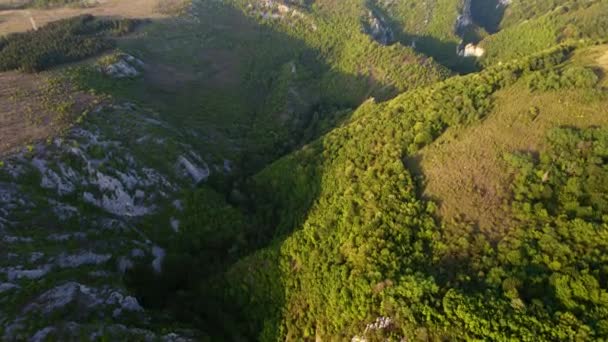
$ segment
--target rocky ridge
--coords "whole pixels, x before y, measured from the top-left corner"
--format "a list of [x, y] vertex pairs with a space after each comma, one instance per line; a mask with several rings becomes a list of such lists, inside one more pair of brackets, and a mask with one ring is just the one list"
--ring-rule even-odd
[[374, 40], [383, 45], [389, 45], [395, 42], [394, 33], [385, 18], [379, 14], [371, 10], [370, 9], [367, 13], [366, 23], [365, 21], [364, 25], [367, 32]]
[[[100, 107], [88, 114], [83, 124], [73, 128], [63, 136], [46, 143], [37, 144], [3, 160], [0, 169], [0, 236], [0, 335], [2, 340], [11, 341], [24, 340], [41, 341], [47, 339], [71, 340], [79, 336], [89, 336], [90, 340], [106, 337], [118, 339], [185, 341], [197, 335], [191, 331], [160, 334], [150, 324], [152, 317], [129, 291], [121, 280], [124, 274], [136, 264], [143, 264], [160, 273], [165, 250], [148, 237], [138, 226], [142, 218], [157, 215], [160, 208], [171, 207], [177, 214], [181, 208], [180, 191], [204, 180], [213, 172], [229, 172], [230, 161], [221, 162], [217, 165], [206, 162], [187, 142], [187, 137], [153, 114], [129, 103]], [[180, 226], [178, 218], [166, 218], [166, 234], [175, 234]], [[161, 156], [161, 162], [147, 156]]]

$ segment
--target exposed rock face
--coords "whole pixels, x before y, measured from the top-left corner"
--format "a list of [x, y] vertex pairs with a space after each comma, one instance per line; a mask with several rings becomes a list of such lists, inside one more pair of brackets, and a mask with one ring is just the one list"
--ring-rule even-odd
[[458, 17], [455, 26], [455, 32], [461, 35], [467, 27], [473, 24], [473, 19], [471, 10], [472, 0], [464, 0], [464, 2], [461, 14]]
[[48, 273], [49, 273], [52, 267], [51, 265], [45, 265], [40, 268], [28, 269], [24, 269], [23, 266], [10, 267], [2, 269], [0, 271], [1, 272], [6, 274], [6, 278], [10, 281], [14, 281], [23, 279], [34, 280], [39, 279], [43, 277]]
[[57, 263], [60, 268], [74, 268], [79, 267], [83, 265], [97, 265], [102, 264], [110, 260], [112, 256], [111, 254], [98, 254], [88, 251], [72, 255], [63, 254], [59, 256]]
[[11, 283], [0, 283], [0, 294], [4, 292], [7, 292], [11, 290], [19, 288], [19, 286]]
[[305, 14], [314, 0], [251, 0], [247, 7], [250, 14], [261, 17], [266, 20], [293, 22], [298, 21], [306, 23], [310, 27], [312, 31], [316, 31], [317, 27], [313, 20]]
[[165, 255], [165, 250], [158, 246], [154, 246], [152, 249], [152, 253], [154, 257], [154, 259], [152, 262], [152, 266], [155, 272], [157, 273], [161, 273], [162, 269], [162, 263], [164, 259]]
[[[27, 324], [29, 316], [48, 317], [52, 315], [60, 315], [67, 320], [74, 320], [65, 322], [57, 322], [52, 325], [41, 328], [32, 335], [31, 340], [37, 340], [44, 341], [48, 339], [75, 338], [74, 333], [105, 328], [98, 325], [92, 325], [88, 327], [78, 322], [87, 317], [94, 319], [102, 319], [111, 312], [115, 318], [124, 314], [128, 314], [139, 319], [146, 320], [143, 308], [139, 304], [137, 300], [133, 297], [122, 293], [122, 290], [105, 287], [99, 288], [72, 281], [68, 281], [51, 288], [34, 298], [22, 308], [14, 320], [7, 325], [3, 340], [20, 340], [26, 336], [24, 328]], [[131, 329], [130, 332], [137, 332], [139, 329]], [[146, 332], [153, 337], [153, 332]]]
[[[84, 123], [49, 143], [38, 145], [3, 160], [0, 177], [0, 341], [80, 340], [84, 335], [93, 341], [107, 336], [112, 340], [156, 340], [179, 341], [197, 340], [194, 332], [159, 333], [151, 323], [151, 316], [121, 282], [122, 275], [138, 263], [158, 272], [162, 270], [165, 251], [139, 229], [140, 216], [157, 215], [158, 208], [172, 206], [182, 209], [181, 190], [205, 179], [212, 172], [226, 172], [226, 163], [222, 157], [213, 164], [207, 162], [193, 150], [184, 134], [154, 115], [128, 104], [103, 106], [88, 115]], [[173, 217], [163, 217], [167, 234], [179, 234], [179, 221]], [[115, 324], [100, 326], [98, 321], [129, 322], [129, 325]], [[160, 156], [166, 165], [154, 164], [149, 156]]]
[[[511, 2], [511, 0], [497, 0], [495, 9], [496, 13], [488, 14], [490, 13], [485, 13], [477, 14], [477, 18], [474, 17], [472, 9], [473, 1], [477, 1], [481, 2], [490, 0], [464, 0], [463, 7], [461, 13], [458, 17], [455, 26], [455, 30], [456, 34], [462, 36], [467, 28], [473, 24], [484, 25], [479, 22], [484, 20], [479, 16], [485, 15], [483, 16], [493, 15], [497, 13], [501, 13]], [[488, 29], [487, 27], [484, 28]]]
[[477, 58], [481, 57], [485, 54], [485, 50], [483, 48], [470, 43], [464, 46], [464, 47], [460, 46], [458, 50], [458, 54], [463, 57], [477, 57]]
[[197, 184], [207, 179], [210, 174], [210, 170], [205, 163], [202, 167], [197, 165], [184, 156], [180, 156], [178, 159], [178, 164], [192, 179], [195, 184]]
[[[462, 11], [458, 17], [455, 26], [455, 32], [462, 37], [465, 37], [466, 30], [469, 26], [477, 24], [482, 25], [480, 22], [475, 22], [472, 11], [472, 0], [464, 0]], [[465, 41], [461, 41], [461, 43], [457, 49], [457, 54], [462, 57], [473, 57], [480, 58], [485, 54], [485, 50], [481, 47]], [[504, 8], [510, 4], [510, 0], [499, 0], [496, 4], [496, 13], [501, 12]], [[489, 26], [483, 27], [490, 31]]]
[[145, 65], [141, 60], [127, 54], [120, 54], [122, 55], [116, 56], [117, 60], [107, 65], [100, 67], [100, 70], [105, 74], [111, 77], [116, 78], [131, 78], [136, 77], [140, 75], [140, 71]]
[[[393, 324], [393, 320], [389, 317], [379, 317], [372, 323], [367, 324], [365, 329], [364, 334], [374, 331], [382, 330], [386, 329], [390, 329]], [[365, 337], [355, 336], [351, 338], [351, 342], [366, 342], [368, 341]], [[400, 341], [405, 341], [405, 338], [401, 338]]]
[[394, 34], [387, 22], [382, 16], [371, 11], [368, 11], [367, 16], [367, 20], [365, 24], [366, 29], [368, 34], [375, 40], [379, 43], [383, 45], [388, 45], [394, 42]]
[[250, 4], [249, 8], [254, 10], [265, 19], [289, 19], [290, 17], [297, 18], [303, 18], [304, 14], [297, 9], [291, 6], [295, 3], [292, 1], [268, 0], [261, 0]]

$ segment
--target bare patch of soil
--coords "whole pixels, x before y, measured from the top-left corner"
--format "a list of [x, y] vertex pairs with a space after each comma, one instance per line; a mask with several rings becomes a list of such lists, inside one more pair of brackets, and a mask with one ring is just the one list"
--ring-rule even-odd
[[90, 108], [98, 100], [90, 95], [72, 91], [67, 85], [50, 84], [46, 76], [13, 72], [0, 73], [0, 156], [23, 147], [36, 141], [44, 140], [58, 134], [72, 122], [75, 116]]

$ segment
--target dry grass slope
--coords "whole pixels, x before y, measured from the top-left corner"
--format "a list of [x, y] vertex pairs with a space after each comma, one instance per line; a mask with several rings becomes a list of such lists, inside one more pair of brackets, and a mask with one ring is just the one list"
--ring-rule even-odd
[[[424, 178], [424, 196], [438, 200], [439, 206], [439, 215], [446, 223], [455, 220], [464, 220], [476, 223], [482, 233], [494, 240], [500, 238], [505, 230], [512, 224], [507, 204], [510, 194], [511, 176], [508, 172], [503, 157], [507, 153], [521, 151], [536, 152], [543, 149], [546, 134], [551, 129], [558, 126], [587, 127], [608, 125], [608, 100], [593, 98], [584, 91], [565, 90], [541, 93], [531, 93], [523, 82], [496, 94], [493, 111], [481, 122], [463, 129], [450, 129], [441, 137], [407, 162], [409, 167]], [[608, 47], [604, 46], [600, 59], [592, 59], [606, 68], [608, 60]], [[532, 107], [540, 109], [540, 114], [534, 118], [529, 114]]]

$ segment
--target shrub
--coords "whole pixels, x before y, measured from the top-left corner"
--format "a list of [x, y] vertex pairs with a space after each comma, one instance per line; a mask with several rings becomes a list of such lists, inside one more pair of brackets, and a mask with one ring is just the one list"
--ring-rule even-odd
[[528, 82], [529, 89], [533, 91], [541, 90], [540, 91], [556, 90], [566, 88], [588, 89], [593, 87], [597, 84], [599, 79], [593, 70], [583, 67], [571, 67], [562, 71], [556, 69], [533, 73]]
[[590, 88], [596, 85], [599, 79], [595, 72], [589, 68], [577, 67], [566, 69], [562, 75], [562, 82], [565, 86], [569, 87], [584, 88]]

